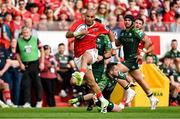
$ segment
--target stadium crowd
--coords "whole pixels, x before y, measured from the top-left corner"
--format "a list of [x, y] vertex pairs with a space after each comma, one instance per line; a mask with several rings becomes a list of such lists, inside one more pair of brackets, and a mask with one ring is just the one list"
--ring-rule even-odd
[[[69, 46], [67, 49], [63, 43], [59, 43], [58, 48], [58, 52], [55, 54], [51, 54], [51, 47], [48, 45], [43, 46], [38, 38], [37, 31], [66, 31], [74, 21], [81, 19], [88, 9], [92, 9], [96, 10], [96, 18], [101, 20], [102, 24], [107, 25], [110, 29], [115, 30], [119, 29], [120, 31], [125, 28], [124, 21], [124, 16], [128, 14], [132, 15], [135, 19], [142, 18], [144, 26], [142, 31], [161, 32], [180, 32], [180, 0], [0, 0], [0, 45], [0, 77], [2, 81], [0, 79], [1, 98], [4, 102], [0, 102], [1, 107], [18, 107], [15, 105], [21, 105], [26, 108], [30, 108], [31, 106], [42, 107], [42, 98], [43, 92], [45, 92], [47, 104], [49, 106], [56, 106], [55, 102], [54, 95], [58, 95], [64, 98], [65, 97], [70, 96], [70, 98], [76, 97], [78, 95], [86, 94], [88, 89], [87, 85], [79, 86], [72, 86], [70, 81], [72, 73], [77, 70], [77, 68], [73, 60], [74, 55], [73, 48], [73, 44], [71, 38], [69, 41]], [[150, 53], [143, 55], [143, 63], [154, 63], [163, 71], [170, 80], [170, 106], [178, 106], [180, 103], [180, 51], [178, 51], [178, 39], [172, 39], [171, 46], [171, 50], [166, 53], [163, 59], [158, 60], [156, 54]], [[38, 44], [31, 42], [35, 51], [29, 59], [26, 59], [25, 54], [20, 54], [21, 51], [26, 50], [26, 52], [31, 52], [31, 48], [30, 45], [23, 42], [17, 41], [21, 39], [27, 40], [32, 39], [36, 40]], [[108, 60], [116, 61], [117, 62], [123, 60], [118, 55]], [[38, 53], [38, 49], [42, 52], [39, 59], [33, 57]], [[65, 54], [65, 50], [69, 50], [69, 55]], [[22, 45], [26, 47], [25, 49], [21, 49]], [[40, 76], [38, 73], [38, 66], [40, 70]]]

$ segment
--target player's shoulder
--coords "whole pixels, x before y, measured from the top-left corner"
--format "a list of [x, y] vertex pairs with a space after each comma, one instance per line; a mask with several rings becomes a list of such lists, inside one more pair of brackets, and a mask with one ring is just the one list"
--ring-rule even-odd
[[142, 31], [135, 28], [133, 28], [132, 31], [135, 35], [138, 35], [141, 36], [146, 34]]
[[95, 20], [94, 25], [96, 28], [97, 26], [100, 27], [105, 27], [107, 26], [103, 24], [96, 21]]

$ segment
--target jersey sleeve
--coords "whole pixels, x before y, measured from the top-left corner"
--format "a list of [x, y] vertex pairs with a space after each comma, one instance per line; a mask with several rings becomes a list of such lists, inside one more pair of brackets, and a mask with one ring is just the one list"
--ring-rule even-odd
[[145, 33], [137, 29], [134, 29], [134, 34], [138, 39], [142, 40], [144, 38], [145, 34]]
[[99, 86], [101, 91], [103, 91], [107, 85], [107, 80], [108, 80], [106, 76], [104, 75], [102, 75], [102, 77], [100, 81], [98, 82], [98, 86]]
[[106, 35], [105, 36], [104, 42], [105, 44], [105, 51], [109, 51], [111, 48], [112, 47], [111, 44], [109, 37]]
[[103, 25], [104, 24], [97, 23], [97, 24], [99, 28], [97, 32], [99, 34], [109, 34], [110, 30], [107, 26]]

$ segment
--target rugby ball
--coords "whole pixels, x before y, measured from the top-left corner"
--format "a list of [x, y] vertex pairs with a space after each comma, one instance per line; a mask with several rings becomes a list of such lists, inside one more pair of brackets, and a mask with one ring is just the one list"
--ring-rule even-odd
[[[84, 29], [87, 30], [87, 25], [85, 24], [81, 24], [76, 28], [75, 32], [79, 32]], [[82, 39], [85, 35], [79, 35], [75, 37], [78, 39]]]

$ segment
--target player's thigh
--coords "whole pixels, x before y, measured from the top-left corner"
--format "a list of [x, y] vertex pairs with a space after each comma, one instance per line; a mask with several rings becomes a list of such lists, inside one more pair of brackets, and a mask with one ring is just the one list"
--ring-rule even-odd
[[74, 58], [75, 65], [76, 65], [79, 70], [81, 68], [81, 64], [82, 56], [81, 56], [77, 58]]
[[134, 77], [135, 80], [143, 80], [143, 75], [140, 70], [141, 69], [137, 69], [129, 72], [132, 77]]
[[[77, 68], [80, 69], [82, 65], [82, 61], [83, 55], [77, 58], [74, 58], [74, 61]], [[92, 65], [90, 63], [89, 65], [88, 63], [87, 70], [92, 69]]]
[[85, 75], [85, 79], [87, 80], [88, 85], [90, 85], [90, 86], [95, 84], [95, 82], [96, 84], [95, 79], [93, 75], [92, 70], [88, 70]]
[[92, 64], [96, 62], [97, 60], [98, 54], [98, 50], [94, 48], [95, 49], [90, 49], [85, 52], [85, 53], [89, 55], [89, 57], [88, 57], [90, 61], [90, 64]]
[[118, 63], [117, 65], [120, 71], [124, 73], [128, 72], [129, 71], [128, 67], [121, 63]]

